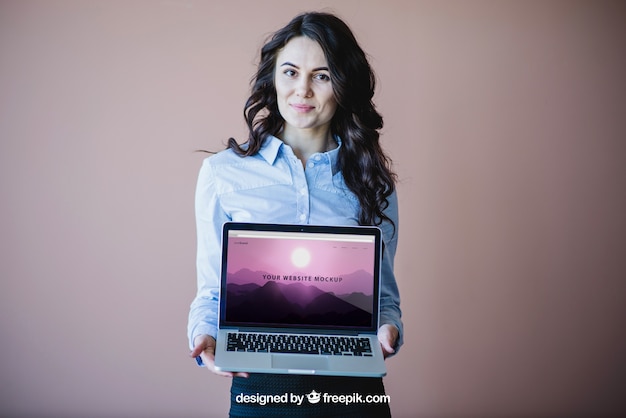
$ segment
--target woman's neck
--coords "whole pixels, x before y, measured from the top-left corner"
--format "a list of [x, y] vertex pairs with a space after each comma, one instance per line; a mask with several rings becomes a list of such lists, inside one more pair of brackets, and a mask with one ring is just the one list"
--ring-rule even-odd
[[322, 131], [316, 130], [294, 130], [286, 127], [277, 135], [281, 140], [292, 148], [295, 154], [301, 161], [303, 166], [312, 154], [324, 152], [334, 149], [337, 145], [332, 136], [328, 128]]

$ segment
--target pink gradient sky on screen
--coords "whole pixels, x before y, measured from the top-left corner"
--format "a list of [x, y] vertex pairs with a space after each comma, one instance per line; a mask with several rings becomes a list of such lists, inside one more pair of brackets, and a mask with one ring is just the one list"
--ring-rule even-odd
[[[252, 271], [261, 271], [281, 276], [280, 283], [297, 283], [282, 280], [282, 275], [299, 275], [310, 276], [343, 277], [340, 282], [332, 282], [300, 281], [306, 285], [314, 285], [323, 291], [331, 291], [337, 294], [356, 292], [362, 292], [366, 294], [372, 294], [372, 283], [351, 281], [346, 276], [359, 270], [363, 270], [372, 274], [374, 266], [373, 258], [374, 244], [365, 242], [343, 242], [335, 241], [331, 242], [314, 240], [274, 239], [242, 238], [230, 238], [229, 249], [228, 273], [233, 274], [243, 269], [248, 269]], [[294, 264], [291, 257], [294, 249], [305, 249], [310, 255], [310, 263], [305, 267], [299, 267]], [[261, 285], [265, 284], [268, 280], [260, 276], [247, 281]], [[235, 243], [246, 241], [245, 245]]]

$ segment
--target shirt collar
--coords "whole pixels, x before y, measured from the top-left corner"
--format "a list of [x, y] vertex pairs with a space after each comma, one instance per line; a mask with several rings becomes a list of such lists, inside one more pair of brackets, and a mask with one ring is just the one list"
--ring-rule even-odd
[[[264, 142], [258, 153], [268, 164], [273, 165], [284, 142], [274, 136], [270, 135]], [[339, 171], [339, 164], [338, 160], [339, 156], [339, 152], [342, 145], [342, 141], [338, 136], [334, 136], [335, 141], [337, 142], [338, 146], [332, 150], [324, 153], [327, 157], [331, 166], [333, 175]]]
[[268, 162], [268, 164], [273, 165], [276, 159], [281, 146], [283, 145], [283, 142], [279, 139], [271, 135], [270, 135], [264, 142], [259, 151], [258, 154]]

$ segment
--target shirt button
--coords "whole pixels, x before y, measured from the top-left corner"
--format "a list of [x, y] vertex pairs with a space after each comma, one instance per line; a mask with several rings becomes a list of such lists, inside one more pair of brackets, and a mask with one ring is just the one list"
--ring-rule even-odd
[[306, 219], [306, 215], [305, 214], [301, 214], [300, 216], [300, 220], [303, 221]]
[[312, 162], [310, 162], [306, 165], [310, 168], [313, 168], [315, 164]]
[[317, 161], [320, 161], [321, 160], [321, 156], [319, 155], [315, 155], [314, 159]]
[[306, 188], [301, 188], [300, 190], [300, 194], [303, 195], [307, 194], [306, 193]]

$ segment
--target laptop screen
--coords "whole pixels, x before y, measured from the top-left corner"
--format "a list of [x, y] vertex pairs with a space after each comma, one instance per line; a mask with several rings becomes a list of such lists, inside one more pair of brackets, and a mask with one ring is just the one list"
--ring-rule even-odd
[[[379, 230], [375, 228], [348, 227], [273, 226], [255, 224], [258, 228], [246, 229], [236, 229], [226, 228], [224, 235], [225, 242], [223, 255], [221, 316], [224, 325], [332, 329], [375, 329], [377, 319], [378, 273], [380, 252], [377, 248], [379, 244]], [[246, 228], [240, 224], [238, 228]]]

